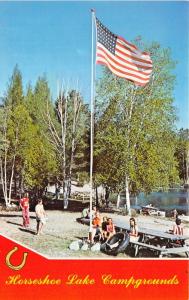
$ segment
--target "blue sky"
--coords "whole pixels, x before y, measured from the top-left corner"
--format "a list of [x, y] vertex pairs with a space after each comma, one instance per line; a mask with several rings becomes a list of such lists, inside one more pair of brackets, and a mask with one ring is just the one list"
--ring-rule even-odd
[[[25, 87], [29, 81], [34, 85], [39, 75], [46, 74], [47, 78], [54, 97], [56, 96], [57, 84], [57, 80], [63, 80], [71, 86], [75, 88], [77, 80], [79, 80], [79, 87], [87, 103], [90, 99], [91, 48], [91, 16], [90, 9], [95, 7], [97, 17], [113, 32], [122, 36], [128, 40], [133, 40], [136, 36], [141, 35], [145, 42], [158, 41], [162, 47], [170, 47], [172, 52], [172, 58], [178, 62], [175, 72], [177, 78], [177, 82], [174, 93], [175, 101], [175, 105], [178, 111], [179, 120], [177, 124], [178, 128], [182, 127], [189, 128], [188, 120], [189, 112], [188, 72], [189, 40], [188, 30], [189, 10], [189, 3], [180, 1], [156, 2], [130, 1], [100, 1], [94, 2], [90, 1], [76, 2], [38, 2], [34, 1], [32, 2], [0, 2], [0, 96], [4, 95], [8, 81], [11, 76], [14, 67], [17, 63], [23, 75], [23, 83]], [[97, 76], [100, 72], [102, 66], [97, 66]]]

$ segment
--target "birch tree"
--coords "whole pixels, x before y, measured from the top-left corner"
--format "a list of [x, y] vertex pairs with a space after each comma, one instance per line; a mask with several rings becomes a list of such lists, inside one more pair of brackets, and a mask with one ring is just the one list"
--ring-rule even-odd
[[189, 184], [189, 129], [183, 129], [183, 128], [178, 131], [176, 138], [177, 143], [176, 144], [176, 157], [178, 161], [179, 167], [179, 175], [182, 184]]
[[23, 148], [23, 157], [25, 157], [24, 169], [24, 180], [26, 185], [29, 186], [33, 193], [37, 196], [41, 196], [43, 192], [49, 181], [56, 177], [58, 170], [58, 163], [57, 156], [55, 150], [52, 145], [51, 141], [49, 137], [49, 132], [48, 123], [46, 117], [47, 104], [48, 102], [49, 111], [52, 112], [53, 110], [53, 105], [48, 84], [48, 83], [45, 77], [39, 77], [33, 90], [30, 83], [27, 88], [27, 92], [25, 98], [25, 104], [30, 117], [32, 122], [28, 134], [28, 138], [29, 136], [27, 147]]
[[[5, 109], [3, 106], [0, 111], [1, 115], [0, 116], [0, 143], [1, 147], [0, 148], [0, 168], [1, 182], [3, 193], [4, 198], [6, 206], [9, 206], [11, 200], [9, 196], [11, 196], [11, 186], [10, 182], [12, 182], [6, 177], [9, 177], [7, 173], [9, 168], [8, 165], [8, 153], [10, 145], [10, 141], [9, 141], [7, 136], [8, 134], [8, 127], [9, 113], [9, 109]], [[11, 167], [11, 178], [13, 177], [14, 163], [15, 159], [13, 155], [13, 163]]]
[[14, 69], [13, 74], [9, 81], [7, 90], [5, 95], [3, 99], [3, 104], [1, 110], [1, 116], [0, 120], [1, 124], [0, 131], [1, 144], [0, 153], [0, 166], [1, 180], [3, 192], [4, 197], [6, 205], [10, 205], [11, 199], [13, 178], [16, 186], [15, 170], [18, 163], [16, 160], [17, 152], [19, 147], [20, 123], [22, 122], [18, 116], [18, 110], [22, 107], [23, 103], [22, 77], [17, 65]]
[[[3, 108], [3, 116], [1, 119], [1, 147], [0, 158], [1, 176], [1, 180], [3, 189], [3, 193], [6, 205], [9, 205], [11, 201], [12, 188], [14, 182], [15, 188], [15, 196], [18, 188], [17, 184], [20, 181], [25, 158], [23, 154], [25, 147], [27, 147], [30, 136], [31, 124], [31, 120], [27, 111], [23, 104], [18, 104], [12, 111], [8, 105]], [[17, 177], [14, 176], [17, 175]]]
[[147, 49], [151, 54], [154, 65], [154, 71], [150, 82], [145, 88], [139, 88], [135, 87], [130, 83], [116, 77], [106, 69], [103, 77], [100, 82], [98, 92], [98, 104], [96, 144], [96, 173], [104, 174], [102, 179], [116, 190], [125, 185], [125, 190], [127, 207], [128, 213], [130, 210], [130, 202], [129, 195], [131, 190], [136, 192], [143, 191], [148, 192], [155, 187], [161, 186], [165, 189], [171, 183], [178, 180], [177, 164], [174, 156], [175, 148], [175, 144], [174, 123], [176, 119], [175, 111], [173, 105], [172, 93], [174, 84], [174, 77], [171, 72], [174, 65], [170, 58], [170, 51], [166, 49], [162, 49], [156, 42]]
[[80, 93], [75, 90], [66, 91], [61, 89], [59, 92], [59, 96], [55, 104], [55, 114], [57, 118], [53, 119], [52, 113], [50, 113], [48, 105], [47, 106], [47, 116], [49, 132], [49, 138], [56, 152], [59, 163], [60, 169], [60, 176], [61, 186], [63, 187], [64, 203], [64, 208], [66, 209], [68, 205], [68, 196], [71, 192], [71, 181], [74, 170], [74, 176], [76, 176], [78, 165], [77, 161], [79, 152], [82, 157], [81, 152], [82, 144], [86, 145], [85, 144], [85, 134], [87, 126], [87, 109], [82, 100]]

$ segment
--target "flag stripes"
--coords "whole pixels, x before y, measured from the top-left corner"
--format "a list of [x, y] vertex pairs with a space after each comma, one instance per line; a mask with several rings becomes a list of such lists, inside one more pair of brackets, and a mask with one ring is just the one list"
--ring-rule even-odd
[[105, 65], [117, 76], [132, 81], [137, 85], [142, 86], [146, 85], [149, 81], [152, 70], [152, 61], [149, 54], [145, 52], [141, 52], [136, 46], [128, 42], [121, 37], [119, 37], [109, 31], [106, 27], [102, 25], [98, 19], [96, 19], [97, 29], [97, 42], [96, 59], [96, 63]]

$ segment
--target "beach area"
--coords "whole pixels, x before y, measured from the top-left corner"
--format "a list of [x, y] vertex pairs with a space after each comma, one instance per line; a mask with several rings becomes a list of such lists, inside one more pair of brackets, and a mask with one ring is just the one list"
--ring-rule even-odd
[[[1, 235], [11, 239], [20, 244], [31, 249], [48, 258], [69, 259], [108, 259], [115, 258], [99, 251], [97, 252], [92, 252], [91, 250], [83, 251], [82, 250], [74, 251], [69, 249], [69, 245], [74, 241], [82, 241], [83, 238], [87, 238], [89, 230], [89, 226], [77, 222], [76, 219], [82, 216], [80, 212], [75, 212], [56, 210], [47, 210], [47, 214], [48, 220], [44, 227], [42, 235], [36, 236], [36, 218], [34, 212], [30, 212], [30, 226], [27, 228], [22, 227], [22, 211], [0, 211], [0, 219]], [[172, 228], [174, 223], [174, 218], [166, 218], [155, 216], [137, 215], [136, 218], [138, 227], [144, 227], [149, 229], [153, 229], [165, 232]], [[121, 215], [117, 213], [111, 213], [107, 212], [105, 213], [101, 213], [101, 216], [107, 216], [112, 218], [115, 224], [119, 221], [129, 224], [129, 216]], [[189, 223], [183, 220], [184, 235], [189, 235]], [[125, 259], [134, 258], [127, 253], [120, 253], [117, 258]], [[185, 254], [181, 254], [178, 256], [185, 258]], [[151, 257], [155, 257], [152, 251]]]

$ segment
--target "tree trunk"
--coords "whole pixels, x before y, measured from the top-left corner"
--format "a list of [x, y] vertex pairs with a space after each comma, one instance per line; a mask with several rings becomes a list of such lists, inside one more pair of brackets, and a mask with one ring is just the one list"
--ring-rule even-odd
[[65, 182], [66, 178], [66, 144], [66, 136], [67, 118], [67, 96], [65, 97], [64, 114], [63, 116], [63, 96], [61, 96], [61, 104], [62, 108], [61, 115], [61, 121], [62, 139], [63, 157], [62, 171], [63, 179], [63, 185], [62, 183], [63, 191], [63, 203], [64, 209], [67, 209], [68, 205], [67, 197], [66, 184]]
[[72, 128], [72, 142], [71, 153], [70, 164], [69, 177], [68, 186], [69, 196], [71, 193], [71, 184], [72, 172], [74, 157], [75, 145], [76, 129], [77, 121], [78, 119], [81, 106], [81, 102], [76, 92], [74, 95], [74, 112]]
[[98, 187], [96, 185], [95, 189], [96, 195], [96, 207], [99, 207], [99, 203], [98, 192]]
[[67, 118], [67, 100], [64, 101], [66, 101], [65, 104], [65, 112], [64, 116], [63, 135], [62, 141], [63, 147], [63, 167], [64, 177], [65, 179], [66, 169], [66, 134]]
[[21, 171], [21, 176], [20, 177], [22, 178], [19, 178], [19, 190], [20, 198], [21, 198], [24, 192], [24, 170], [25, 168], [24, 165]]
[[186, 184], [189, 184], [189, 150], [188, 148], [186, 155]]
[[72, 172], [73, 164], [74, 154], [75, 144], [75, 140], [73, 137], [72, 142], [71, 156], [70, 163], [69, 175], [68, 182], [68, 194], [70, 197], [71, 193], [71, 186]]
[[68, 198], [70, 198], [71, 194], [71, 174], [68, 179], [68, 185], [67, 190]]
[[109, 195], [110, 191], [109, 193], [109, 187], [106, 186], [105, 189], [105, 201], [106, 207], [109, 207]]
[[14, 181], [14, 194], [16, 198], [17, 192], [17, 177], [14, 171], [14, 179], [13, 177]]
[[15, 161], [15, 159], [16, 153], [13, 158], [13, 160], [11, 172], [11, 176], [9, 186], [9, 193], [8, 200], [8, 204], [10, 204], [11, 200], [12, 189], [12, 185], [14, 173]]
[[116, 204], [117, 208], [118, 209], [120, 205], [121, 196], [120, 198], [120, 192], [118, 192], [117, 199], [117, 206]]
[[1, 182], [3, 191], [3, 195], [5, 200], [6, 207], [8, 203], [7, 202], [7, 194], [5, 188], [4, 172], [2, 161], [3, 160], [0, 160], [0, 164], [1, 176]]
[[129, 182], [127, 174], [126, 173], [125, 180], [125, 185], [126, 199], [126, 206], [127, 212], [130, 217], [131, 214], [130, 202], [129, 187]]
[[55, 186], [55, 192], [56, 200], [59, 200], [60, 196], [60, 188], [58, 183], [56, 183]]
[[137, 207], [138, 203], [138, 198], [136, 194], [135, 199], [135, 204]]
[[4, 187], [5, 195], [4, 193], [5, 199], [6, 207], [8, 204], [8, 197], [7, 182], [7, 150], [5, 145], [5, 151], [4, 166]]
[[[5, 145], [4, 154], [4, 159], [3, 157], [4, 163], [3, 165], [2, 158], [1, 159], [1, 179], [3, 191], [4, 201], [5, 199], [5, 204], [7, 207], [9, 203], [8, 200], [8, 191], [7, 184], [8, 186], [7, 179], [7, 145]], [[6, 131], [5, 133], [5, 140], [6, 138]]]
[[68, 207], [68, 184], [67, 180], [64, 180], [63, 194], [64, 204], [64, 209], [67, 209]]

